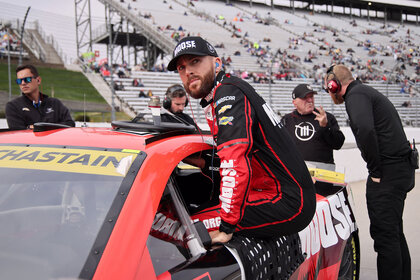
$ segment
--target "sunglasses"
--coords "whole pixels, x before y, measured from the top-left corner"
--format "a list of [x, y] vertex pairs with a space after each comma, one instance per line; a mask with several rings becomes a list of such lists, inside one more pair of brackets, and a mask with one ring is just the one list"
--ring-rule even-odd
[[32, 81], [32, 79], [38, 78], [36, 77], [23, 77], [25, 78], [16, 79], [16, 83], [19, 85], [21, 85], [23, 81], [26, 83], [31, 83]]

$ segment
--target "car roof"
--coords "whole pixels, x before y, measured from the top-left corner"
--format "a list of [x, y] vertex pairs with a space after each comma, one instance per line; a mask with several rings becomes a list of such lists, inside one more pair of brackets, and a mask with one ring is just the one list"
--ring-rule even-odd
[[155, 153], [170, 153], [178, 148], [190, 143], [203, 144], [207, 145], [205, 140], [212, 136], [208, 135], [193, 134], [187, 131], [169, 131], [161, 132], [142, 130], [135, 130], [114, 128], [80, 127], [73, 127], [71, 128], [62, 128], [36, 132], [32, 130], [27, 130], [5, 131], [0, 132], [0, 145], [9, 144], [40, 146], [60, 146], [83, 147], [113, 149], [131, 149], [145, 152], [149, 155]]
[[140, 135], [132, 134], [116, 131], [110, 128], [66, 128], [60, 129], [38, 132], [30, 130], [23, 130], [4, 132], [0, 133], [0, 143], [17, 144], [48, 145], [79, 146], [83, 147], [87, 146], [92, 147], [136, 149], [143, 146], [145, 139], [152, 137], [152, 134]]

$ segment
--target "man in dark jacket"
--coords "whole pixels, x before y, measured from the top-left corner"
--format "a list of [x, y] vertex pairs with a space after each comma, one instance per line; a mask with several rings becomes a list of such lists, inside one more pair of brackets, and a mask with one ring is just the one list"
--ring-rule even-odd
[[24, 129], [33, 128], [33, 124], [37, 122], [45, 122], [62, 124], [75, 127], [75, 123], [71, 117], [69, 110], [63, 105], [61, 101], [55, 98], [48, 97], [40, 92], [39, 87], [41, 83], [41, 79], [36, 68], [32, 65], [23, 65], [16, 68], [17, 77], [16, 82], [20, 87], [22, 95], [6, 104], [6, 118], [10, 129]]
[[316, 204], [314, 187], [308, 170], [293, 141], [286, 130], [282, 126], [278, 117], [268, 105], [249, 84], [222, 71], [222, 63], [213, 46], [200, 37], [185, 37], [177, 45], [173, 53], [173, 58], [168, 65], [168, 70], [172, 71], [177, 70], [188, 94], [196, 99], [201, 99], [201, 104], [204, 109], [207, 121], [217, 145], [217, 153], [220, 158], [220, 207], [217, 211], [221, 221], [219, 227], [210, 232], [213, 242], [228, 242], [234, 233], [252, 237], [267, 238], [292, 234], [304, 229], [311, 221], [315, 211]]
[[162, 122], [170, 122], [183, 123], [190, 124], [196, 126], [194, 120], [188, 115], [184, 112], [184, 108], [188, 105], [188, 101], [187, 97], [186, 92], [182, 85], [178, 84], [174, 84], [168, 88], [165, 94], [165, 97], [163, 101], [163, 107], [168, 111], [162, 114], [161, 117]]
[[363, 158], [367, 164], [368, 173], [366, 198], [370, 224], [370, 234], [374, 241], [374, 248], [377, 253], [377, 265], [378, 279], [396, 279], [407, 280], [411, 279], [411, 261], [408, 247], [403, 230], [403, 216], [404, 202], [407, 194], [414, 186], [414, 166], [410, 161], [412, 150], [404, 132], [400, 118], [393, 104], [383, 95], [375, 89], [354, 79], [349, 69], [343, 65], [333, 65], [328, 70], [324, 82], [324, 87], [330, 94], [335, 104], [340, 104], [344, 102], [350, 121], [350, 125]]
[[334, 164], [333, 151], [341, 148], [344, 142], [345, 138], [338, 125], [337, 121], [333, 115], [326, 111], [321, 107], [315, 108], [314, 101], [314, 94], [318, 93], [313, 90], [311, 86], [307, 84], [299, 84], [292, 92], [293, 103], [296, 109], [291, 113], [287, 114], [282, 118], [282, 122], [289, 132], [303, 156], [304, 160]]

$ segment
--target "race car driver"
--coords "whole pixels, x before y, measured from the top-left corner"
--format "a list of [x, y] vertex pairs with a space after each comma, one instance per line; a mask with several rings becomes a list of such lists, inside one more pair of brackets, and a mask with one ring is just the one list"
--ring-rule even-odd
[[175, 47], [172, 60], [168, 63], [168, 70], [173, 71], [177, 70], [188, 94], [195, 99], [201, 99], [201, 104], [204, 109], [209, 126], [217, 144], [217, 152], [221, 162], [220, 167], [221, 180], [220, 184], [219, 209], [214, 211], [214, 215], [220, 215], [221, 221], [218, 229], [210, 232], [213, 243], [224, 243], [229, 241], [234, 233], [252, 237], [267, 238], [293, 234], [303, 229], [310, 223], [315, 211], [315, 191], [309, 172], [293, 141], [286, 130], [281, 126], [279, 118], [268, 105], [249, 84], [222, 71], [221, 61], [212, 45], [200, 37], [185, 37]]

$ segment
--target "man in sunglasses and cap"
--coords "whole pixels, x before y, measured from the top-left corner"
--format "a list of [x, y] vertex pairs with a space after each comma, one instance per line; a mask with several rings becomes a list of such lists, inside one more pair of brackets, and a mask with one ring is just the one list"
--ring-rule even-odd
[[[311, 221], [315, 211], [315, 192], [311, 177], [305, 164], [287, 130], [283, 128], [277, 115], [254, 89], [254, 88], [240, 78], [234, 77], [222, 71], [222, 62], [213, 46], [201, 37], [185, 37], [175, 47], [172, 60], [168, 63], [168, 70], [173, 71], [177, 70], [188, 94], [195, 99], [199, 99], [217, 146], [217, 153], [220, 159], [220, 186], [219, 207], [213, 211], [216, 220], [221, 223], [209, 229], [213, 243], [227, 243], [232, 237], [233, 233], [251, 237], [264, 238], [271, 238], [293, 234], [305, 228]], [[209, 209], [202, 211], [208, 217]], [[206, 167], [203, 160], [201, 168]]]
[[282, 122], [289, 132], [306, 161], [313, 161], [334, 164], [333, 151], [341, 148], [345, 140], [345, 136], [341, 131], [335, 117], [321, 107], [315, 108], [314, 95], [318, 93], [308, 84], [300, 84], [294, 88], [292, 95], [293, 103], [296, 109], [282, 118]]
[[75, 123], [71, 117], [70, 113], [67, 107], [64, 106], [60, 100], [48, 96], [40, 92], [39, 87], [41, 83], [41, 79], [36, 68], [32, 65], [23, 65], [17, 67], [16, 71], [17, 77], [16, 82], [20, 87], [22, 95], [6, 104], [6, 117], [9, 128], [14, 130], [23, 129], [33, 129], [33, 124], [37, 122], [43, 122], [63, 124], [74, 127]]

